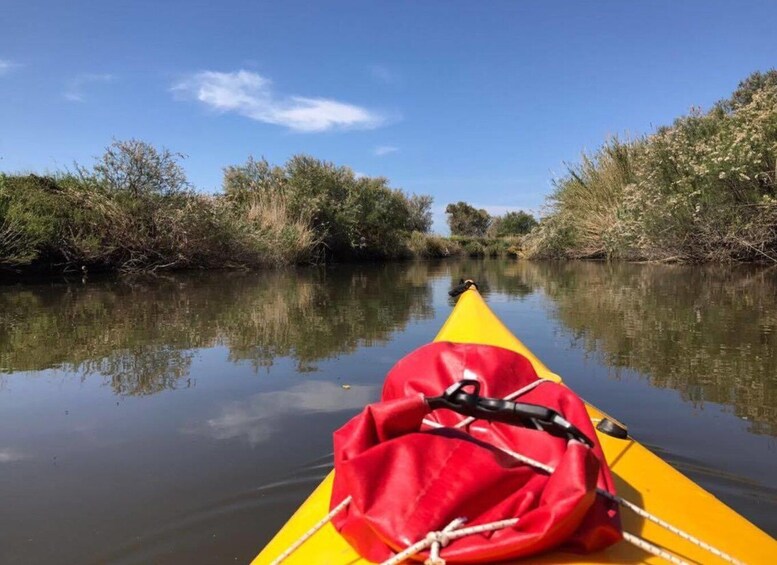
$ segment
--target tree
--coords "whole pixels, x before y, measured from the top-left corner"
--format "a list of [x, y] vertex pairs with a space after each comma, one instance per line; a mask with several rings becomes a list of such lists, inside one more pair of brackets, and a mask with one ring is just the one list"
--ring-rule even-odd
[[431, 208], [433, 201], [433, 197], [428, 195], [417, 195], [413, 194], [408, 199], [408, 206], [410, 215], [408, 229], [410, 231], [417, 231], [427, 233], [430, 231], [432, 224], [432, 215]]
[[[135, 198], [152, 195], [171, 195], [181, 193], [190, 187], [184, 171], [179, 162], [185, 155], [178, 153], [173, 153], [166, 149], [159, 150], [150, 144], [139, 140], [131, 139], [124, 141], [114, 141], [106, 150], [104, 154], [93, 167], [93, 177], [99, 182], [116, 191], [125, 192]], [[90, 176], [87, 171], [79, 169], [83, 176]]]
[[282, 192], [285, 188], [286, 181], [284, 168], [270, 165], [264, 158], [258, 160], [250, 156], [244, 165], [228, 166], [224, 168], [223, 185], [224, 193], [232, 202], [242, 205], [250, 205], [269, 193]]
[[507, 212], [505, 215], [494, 218], [490, 231], [494, 236], [499, 237], [518, 235], [522, 235], [528, 233], [538, 224], [534, 216], [521, 210], [516, 212]]
[[465, 202], [461, 201], [455, 204], [449, 204], [446, 208], [447, 221], [452, 235], [479, 237], [484, 237], [492, 221], [491, 217], [485, 209], [477, 209]]

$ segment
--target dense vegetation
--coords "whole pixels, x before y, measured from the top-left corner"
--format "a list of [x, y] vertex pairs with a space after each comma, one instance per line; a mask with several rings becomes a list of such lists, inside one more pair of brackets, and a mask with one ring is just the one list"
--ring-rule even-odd
[[461, 201], [454, 204], [449, 204], [446, 208], [447, 222], [451, 231], [451, 237], [445, 241], [458, 247], [460, 254], [472, 257], [520, 257], [524, 255], [523, 250], [522, 237], [537, 225], [535, 218], [524, 211], [508, 212], [502, 216], [492, 216], [484, 209], [478, 209], [468, 203]]
[[459, 236], [467, 238], [498, 238], [524, 235], [530, 232], [538, 223], [531, 214], [522, 211], [510, 211], [501, 216], [492, 216], [484, 209], [478, 209], [468, 203], [461, 201], [454, 204], [448, 204], [446, 210], [447, 220], [452, 236]]
[[453, 243], [450, 250], [424, 235], [431, 228], [431, 196], [410, 195], [390, 187], [386, 178], [357, 177], [352, 170], [305, 156], [295, 156], [282, 167], [250, 159], [243, 165], [226, 167], [224, 174], [224, 192], [209, 196], [193, 190], [181, 166], [182, 156], [135, 140], [113, 143], [91, 168], [78, 166], [75, 172], [44, 177], [36, 175], [0, 175], [0, 270], [145, 270], [247, 266], [314, 262], [326, 258], [343, 260], [363, 258], [443, 255], [459, 250]]
[[448, 204], [445, 211], [447, 216], [447, 221], [452, 235], [457, 236], [484, 237], [492, 222], [492, 218], [485, 209], [477, 209], [473, 206], [465, 202], [461, 202]]
[[223, 192], [213, 195], [200, 193], [189, 184], [181, 164], [182, 156], [135, 140], [113, 143], [91, 167], [76, 166], [75, 171], [48, 176], [0, 174], [0, 271], [145, 270], [255, 266], [375, 258], [511, 255], [538, 257], [648, 259], [691, 262], [767, 260], [777, 262], [777, 70], [750, 75], [731, 96], [706, 112], [696, 110], [648, 136], [626, 141], [613, 138], [555, 182], [548, 215], [538, 225], [533, 216], [520, 210], [496, 217], [463, 201], [446, 207], [452, 238], [430, 235], [432, 197], [408, 194], [389, 185], [388, 179], [357, 176], [350, 168], [299, 155], [278, 167], [255, 159], [224, 169]]
[[568, 174], [556, 182], [549, 213], [527, 239], [527, 251], [533, 257], [571, 257], [675, 260], [688, 262], [766, 260], [777, 262], [777, 70], [755, 74], [741, 83], [731, 97], [718, 103], [706, 113], [696, 110], [649, 136], [629, 141], [612, 139], [592, 155], [583, 157], [582, 162], [569, 168]]

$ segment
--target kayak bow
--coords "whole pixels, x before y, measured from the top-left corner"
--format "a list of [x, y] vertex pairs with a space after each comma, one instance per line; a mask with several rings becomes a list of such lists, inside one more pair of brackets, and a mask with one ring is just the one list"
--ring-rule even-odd
[[[591, 405], [585, 405], [594, 426], [606, 420], [610, 428], [599, 425], [597, 434], [614, 479], [617, 493], [647, 512], [664, 520], [687, 536], [680, 535], [628, 509], [621, 511], [623, 530], [639, 537], [687, 562], [708, 563], [729, 563], [700, 546], [698, 540], [708, 543], [743, 563], [771, 563], [777, 561], [777, 541], [741, 516], [630, 437], [608, 416]], [[561, 382], [561, 378], [552, 372], [508, 330], [489, 308], [473, 286], [461, 294], [456, 306], [436, 337], [435, 341], [492, 345], [515, 351], [529, 360], [540, 378]], [[270, 563], [308, 533], [329, 511], [334, 472], [331, 472], [253, 561], [254, 565]], [[326, 523], [289, 556], [283, 563], [316, 563], [349, 564], [366, 563], [334, 528], [331, 523]], [[582, 555], [556, 551], [530, 558], [532, 563], [592, 564], [597, 563], [666, 563], [666, 559], [651, 554], [624, 540], [603, 551]]]

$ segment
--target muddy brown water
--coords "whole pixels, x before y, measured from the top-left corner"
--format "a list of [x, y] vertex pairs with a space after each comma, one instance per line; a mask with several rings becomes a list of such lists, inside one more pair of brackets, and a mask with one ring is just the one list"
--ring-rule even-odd
[[244, 563], [255, 555], [332, 466], [331, 432], [378, 396], [383, 376], [398, 358], [432, 339], [452, 308], [446, 291], [462, 275], [481, 280], [488, 302], [505, 323], [582, 397], [627, 423], [634, 436], [773, 536], [777, 534], [777, 270], [753, 267], [698, 267], [522, 262], [487, 260], [340, 266], [261, 273], [205, 273], [142, 279], [65, 280], [0, 286], [0, 563]]

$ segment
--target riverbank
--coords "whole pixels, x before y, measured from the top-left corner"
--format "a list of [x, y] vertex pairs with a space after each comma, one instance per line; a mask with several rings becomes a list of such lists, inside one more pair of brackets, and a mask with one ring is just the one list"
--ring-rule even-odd
[[612, 139], [592, 155], [584, 155], [580, 163], [569, 168], [567, 175], [556, 181], [549, 213], [526, 240], [529, 257], [588, 258], [690, 262], [777, 261], [777, 70], [755, 73], [742, 82], [730, 98], [722, 100], [706, 113], [696, 110], [648, 136], [628, 141]]
[[427, 235], [431, 224], [431, 197], [409, 194], [389, 186], [387, 179], [357, 176], [351, 169], [304, 156], [295, 156], [281, 167], [250, 158], [245, 164], [224, 168], [223, 192], [208, 195], [191, 187], [181, 166], [181, 156], [136, 140], [113, 143], [92, 167], [44, 176], [32, 174], [0, 175], [0, 270], [13, 273], [93, 271], [151, 271], [181, 269], [244, 268], [366, 259], [383, 259], [416, 256], [444, 256], [458, 253], [458, 246]]
[[[722, 100], [706, 113], [697, 110], [648, 136], [626, 141], [612, 139], [556, 181], [548, 212], [538, 225], [524, 212], [494, 218], [462, 201], [446, 208], [451, 233], [473, 235], [444, 237], [431, 234], [433, 198], [392, 188], [386, 178], [363, 176], [346, 167], [298, 154], [280, 167], [250, 157], [244, 164], [225, 167], [221, 192], [208, 194], [191, 186], [180, 163], [184, 156], [135, 140], [114, 142], [92, 166], [43, 176], [34, 174], [0, 174], [0, 276], [51, 273], [257, 268], [296, 264], [468, 256], [627, 260], [675, 262], [777, 262], [777, 70], [750, 75], [728, 99]], [[520, 213], [532, 222], [521, 228], [518, 224]]]
[[280, 167], [250, 158], [245, 164], [225, 168], [222, 193], [205, 194], [190, 185], [180, 164], [181, 156], [139, 141], [115, 142], [91, 168], [77, 167], [75, 172], [57, 173], [48, 176], [0, 174], [0, 275], [11, 276], [98, 272], [150, 272], [191, 269], [245, 269], [328, 262], [469, 256], [503, 256], [520, 254], [519, 239], [501, 237], [443, 237], [430, 234], [432, 197], [410, 194], [389, 186], [387, 179], [358, 176], [349, 168], [298, 155]]

